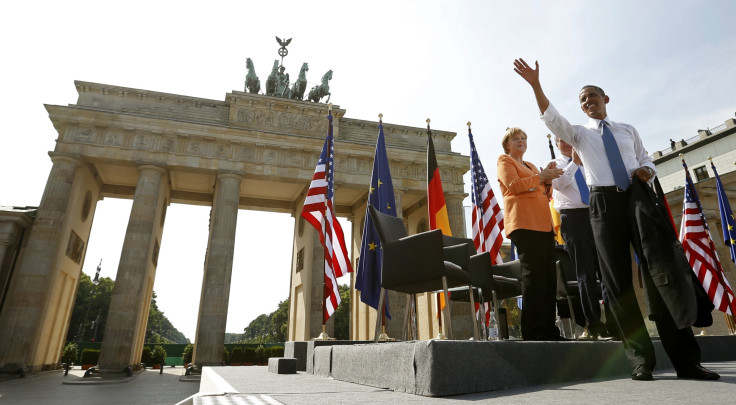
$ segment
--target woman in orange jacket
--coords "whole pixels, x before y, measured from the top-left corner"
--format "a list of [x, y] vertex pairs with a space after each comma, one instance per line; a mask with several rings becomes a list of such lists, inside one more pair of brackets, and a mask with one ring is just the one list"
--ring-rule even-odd
[[555, 325], [556, 313], [556, 280], [553, 226], [548, 202], [552, 192], [551, 188], [552, 180], [562, 175], [563, 169], [557, 169], [553, 161], [541, 172], [534, 165], [523, 160], [523, 156], [527, 149], [527, 134], [519, 128], [507, 128], [502, 141], [505, 154], [500, 156], [497, 162], [497, 172], [504, 203], [504, 228], [507, 236], [516, 246], [522, 269], [522, 309], [521, 326], [523, 340], [564, 340]]

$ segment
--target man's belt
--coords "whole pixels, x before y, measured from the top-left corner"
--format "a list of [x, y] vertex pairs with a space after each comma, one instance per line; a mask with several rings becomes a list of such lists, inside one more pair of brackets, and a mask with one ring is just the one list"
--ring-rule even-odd
[[624, 190], [616, 186], [590, 186], [590, 191], [593, 192], [624, 192], [627, 190]]

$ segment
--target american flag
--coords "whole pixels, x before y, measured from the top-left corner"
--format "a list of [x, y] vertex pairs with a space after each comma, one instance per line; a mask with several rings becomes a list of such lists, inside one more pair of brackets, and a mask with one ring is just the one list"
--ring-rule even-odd
[[471, 150], [471, 164], [472, 236], [477, 252], [490, 252], [492, 264], [503, 263], [500, 252], [502, 242], [503, 220], [503, 213], [496, 199], [477, 152], [473, 139], [473, 134], [469, 130], [469, 135]]
[[701, 208], [699, 200], [687, 168], [683, 161], [686, 173], [686, 183], [683, 206], [683, 211], [680, 232], [680, 239], [690, 265], [716, 308], [724, 313], [733, 314], [736, 309], [736, 303], [733, 292], [724, 276], [719, 259], [713, 244], [711, 235]]
[[342, 229], [334, 214], [333, 201], [334, 168], [333, 132], [332, 117], [331, 112], [328, 116], [329, 126], [328, 133], [306, 197], [301, 215], [319, 232], [320, 241], [324, 249], [324, 295], [323, 320], [326, 322], [340, 304], [340, 296], [336, 279], [353, 270], [349, 259]]

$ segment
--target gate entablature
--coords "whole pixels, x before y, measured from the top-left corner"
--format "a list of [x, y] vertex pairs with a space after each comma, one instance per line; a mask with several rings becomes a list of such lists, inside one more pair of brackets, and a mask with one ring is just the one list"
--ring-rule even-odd
[[[241, 207], [282, 212], [294, 212], [295, 204], [309, 182], [326, 133], [326, 105], [239, 92], [228, 93], [225, 102], [86, 82], [76, 82], [79, 96], [77, 105], [63, 106], [47, 105], [50, 117], [59, 132], [56, 153], [82, 157], [94, 167], [102, 184], [102, 196], [123, 197], [134, 190], [137, 179], [136, 163], [160, 165], [170, 171], [171, 201], [207, 205], [211, 203], [212, 188], [217, 172], [231, 172], [245, 176], [241, 188]], [[378, 123], [344, 117], [345, 110], [333, 107], [336, 158], [336, 208], [338, 213], [347, 213], [365, 194], [371, 171]], [[404, 203], [409, 206], [424, 198], [426, 191], [426, 129], [384, 123], [395, 188], [406, 193]], [[462, 176], [468, 169], [468, 159], [451, 151], [450, 143], [456, 133], [434, 130], [435, 146], [446, 193], [464, 193]]]

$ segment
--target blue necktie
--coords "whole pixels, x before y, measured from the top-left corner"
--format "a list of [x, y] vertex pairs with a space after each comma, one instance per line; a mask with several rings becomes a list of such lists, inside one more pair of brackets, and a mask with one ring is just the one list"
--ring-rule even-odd
[[601, 120], [602, 132], [602, 139], [614, 179], [615, 185], [622, 190], [626, 190], [630, 186], [631, 182], [624, 164], [620, 151], [613, 135], [606, 122]]
[[[581, 199], [584, 204], [589, 205], [589, 190], [581, 169], [582, 168], [578, 167], [574, 175], [580, 194]], [[569, 160], [572, 161], [572, 159]]]

